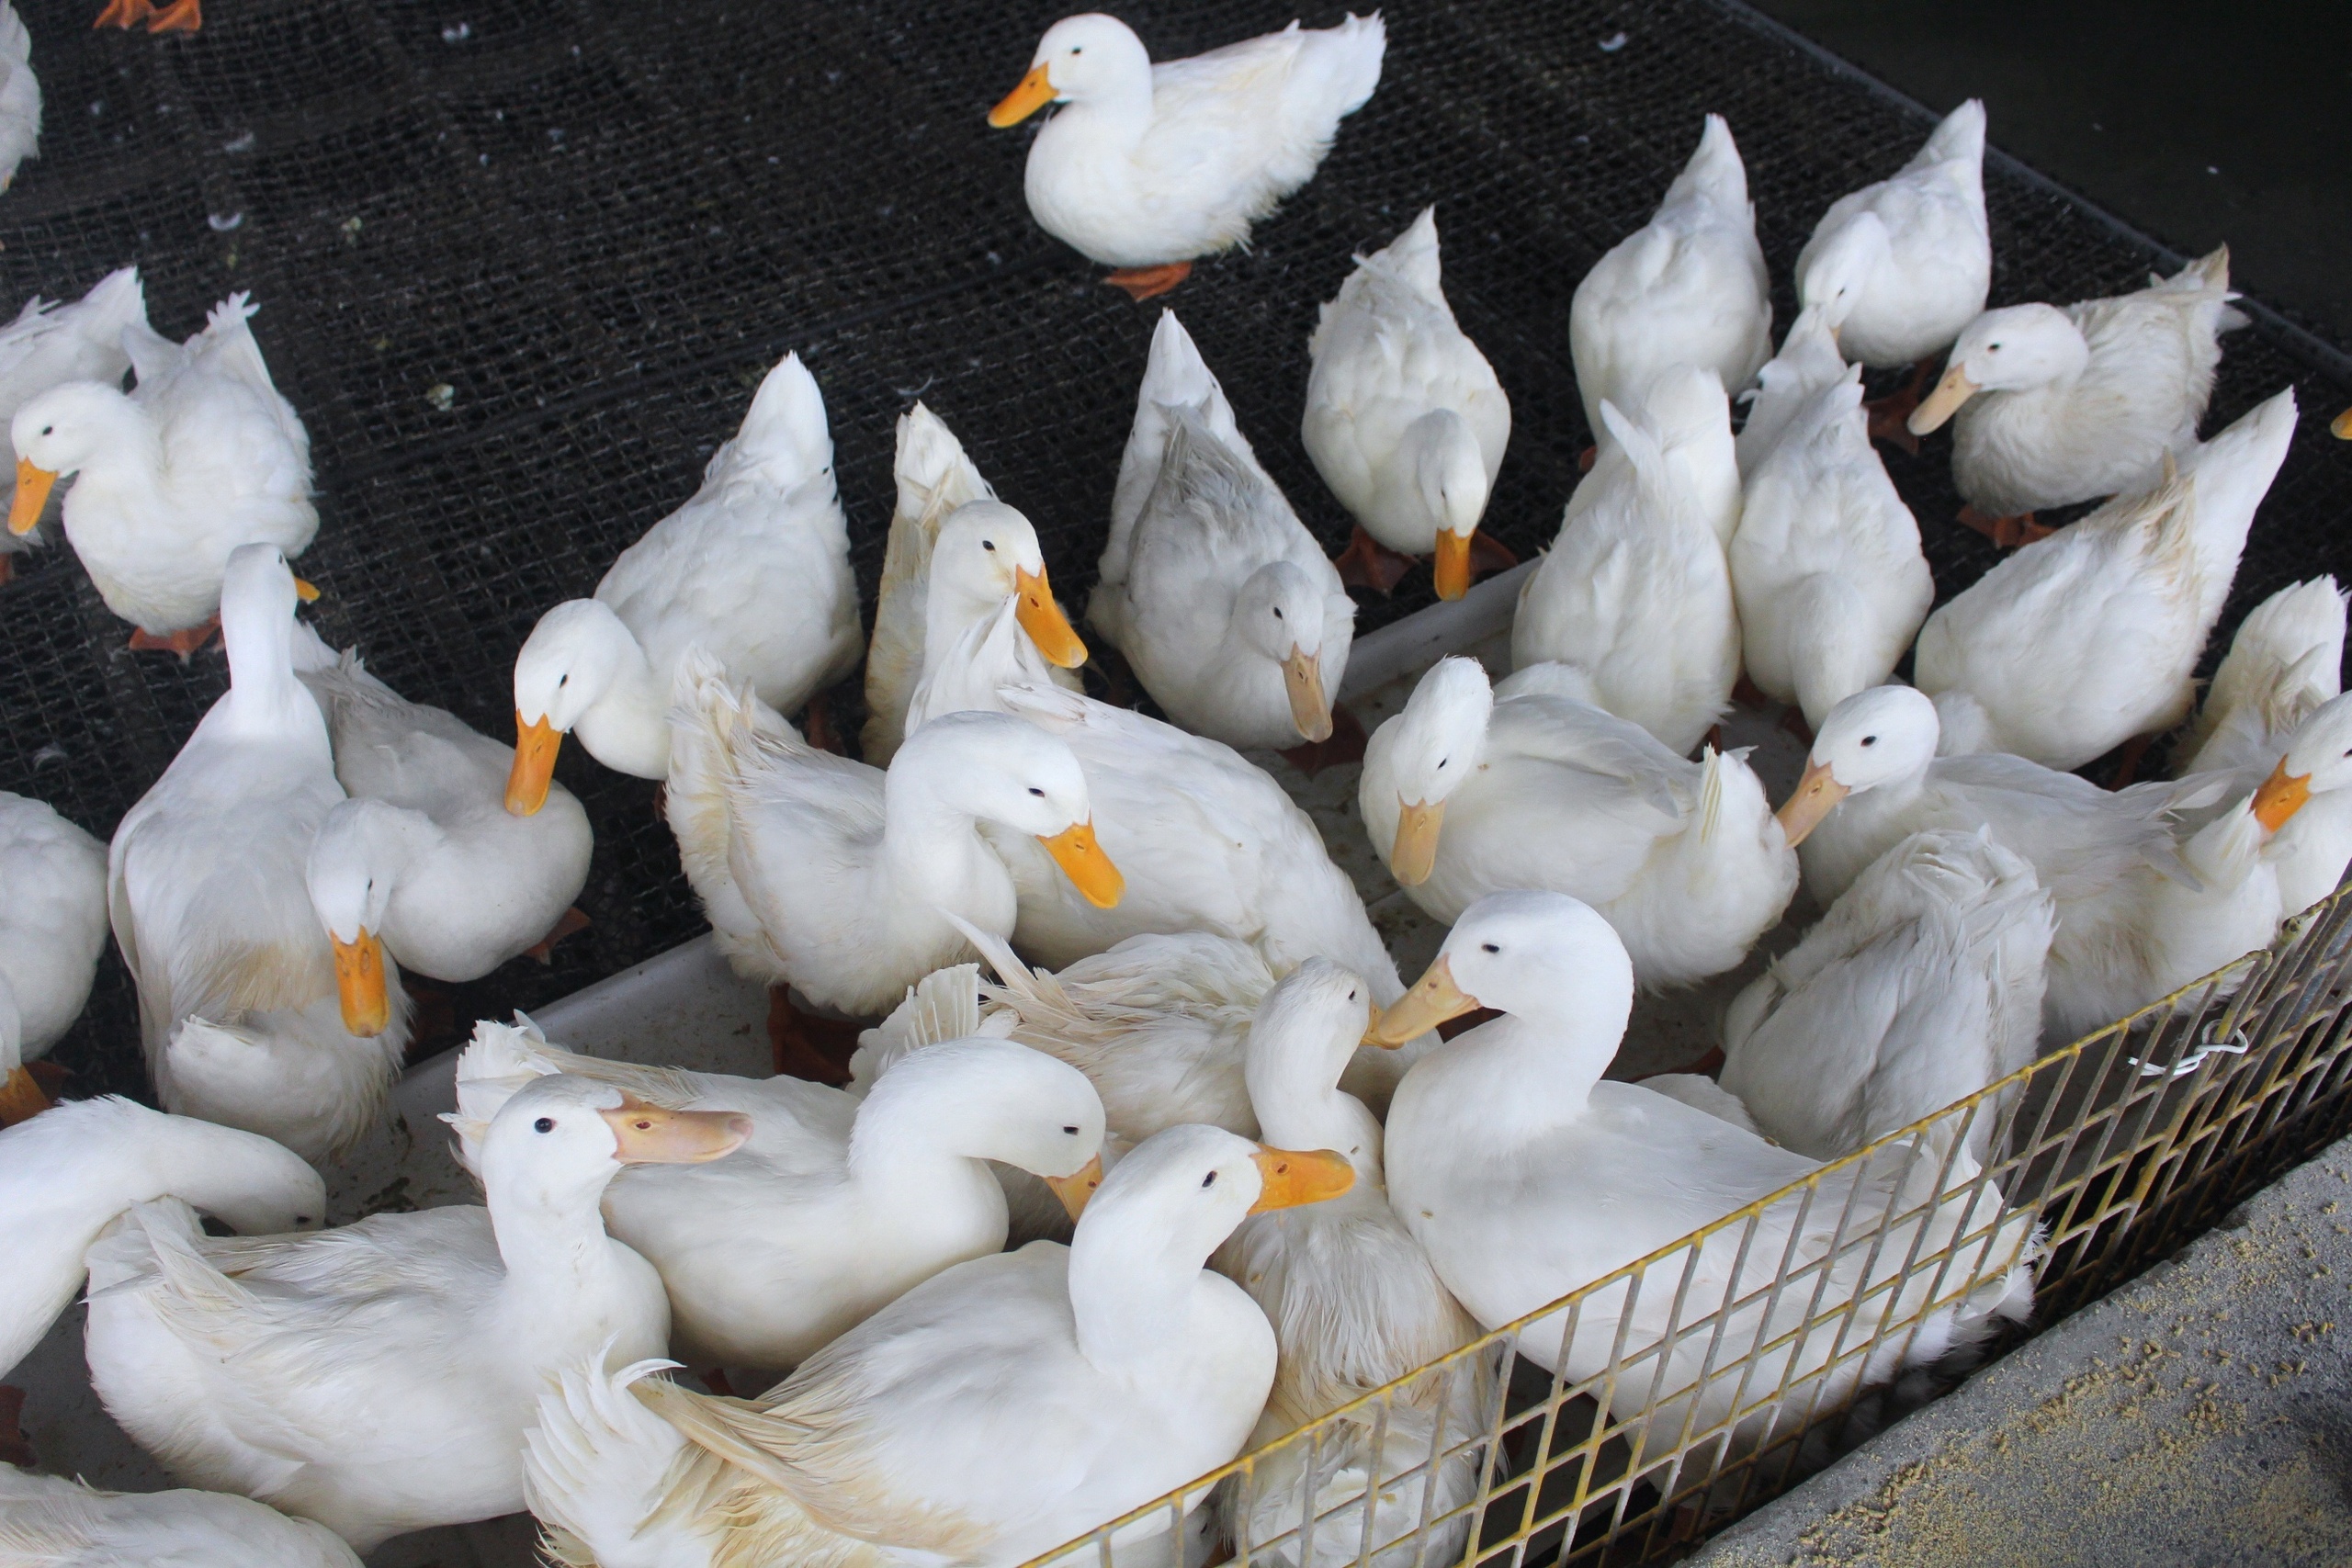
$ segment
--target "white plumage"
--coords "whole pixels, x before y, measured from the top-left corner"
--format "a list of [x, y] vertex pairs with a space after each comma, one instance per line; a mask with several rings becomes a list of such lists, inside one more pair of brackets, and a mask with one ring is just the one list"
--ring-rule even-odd
[[1817, 726], [1838, 701], [1886, 680], [1913, 639], [1934, 601], [1934, 583], [1920, 547], [1918, 528], [1871, 445], [1858, 366], [1799, 409], [1761, 463], [1748, 472], [1739, 525], [1726, 554], [1749, 680], [1770, 697], [1799, 705], [1808, 725]]
[[21, 1060], [40, 1057], [81, 1016], [107, 934], [106, 845], [40, 801], [0, 792], [0, 1034], [14, 1035]]
[[102, 1491], [81, 1482], [36, 1474], [0, 1463], [0, 1560], [48, 1568], [111, 1568], [132, 1563], [162, 1568], [360, 1568], [360, 1560], [340, 1538], [314, 1521], [293, 1519], [243, 1497], [187, 1489], [141, 1494]]
[[1326, 739], [1331, 731], [1330, 704], [1343, 681], [1355, 609], [1335, 570], [1238, 433], [1221, 389], [1172, 311], [1161, 314], [1118, 479], [1114, 519], [1087, 619], [1125, 654], [1140, 682], [1176, 724], [1236, 747], [1274, 748]]
[[41, 125], [42, 92], [30, 62], [31, 39], [14, 6], [0, 2], [0, 192], [8, 189], [24, 160], [37, 156]]
[[268, 542], [297, 557], [315, 536], [309, 437], [292, 406], [277, 390], [248, 322], [255, 309], [242, 291], [214, 308], [204, 331], [177, 346], [137, 325], [121, 334], [138, 380], [127, 397], [107, 376], [53, 386], [17, 408], [10, 427], [20, 467], [10, 526], [29, 528], [51, 483], [66, 473], [78, 476], [62, 508], [65, 534], [110, 610], [153, 637], [198, 631], [218, 613], [224, 569], [232, 550], [250, 542]]
[[1678, 366], [1713, 370], [1722, 389], [1744, 388], [1771, 354], [1769, 278], [1755, 231], [1744, 166], [1724, 118], [1709, 114], [1699, 145], [1669, 188], [1651, 221], [1606, 254], [1577, 286], [1571, 307], [1570, 348], [1587, 423], [1596, 442], [1604, 442], [1600, 406], [1605, 400], [1624, 410], [1638, 406], [1652, 378]]
[[791, 713], [854, 669], [860, 651], [858, 606], [822, 394], [797, 354], [788, 354], [765, 377], [737, 434], [713, 454], [697, 493], [619, 555], [589, 600], [568, 601], [545, 614], [516, 658], [514, 682], [518, 728], [551, 730], [543, 766], [554, 764], [553, 737], [576, 730], [582, 744], [607, 767], [650, 779], [669, 776], [669, 735], [665, 716], [674, 673], [689, 649], [701, 649], [779, 713]]
[[1251, 225], [1310, 179], [1330, 146], [1339, 120], [1366, 102], [1379, 81], [1386, 35], [1380, 17], [1349, 17], [1336, 28], [1306, 31], [1297, 26], [1185, 59], [1154, 63], [1131, 28], [1105, 15], [1067, 17], [1044, 34], [1023, 85], [990, 118], [1008, 125], [1050, 101], [1062, 105], [1031, 144], [1023, 183], [1030, 211], [1043, 229], [1100, 264], [1131, 269], [1183, 262], [1246, 243]]
[[[135, 265], [107, 275], [79, 300], [69, 304], [33, 297], [14, 321], [0, 329], [0, 421], [11, 423], [17, 410], [32, 397], [55, 386], [84, 380], [119, 387], [131, 362], [124, 341], [129, 333], [149, 336], [142, 284]], [[7, 472], [0, 477], [0, 491], [13, 501], [17, 479], [13, 443], [6, 455]], [[0, 538], [0, 551], [17, 551], [34, 541], [13, 531]], [[38, 517], [19, 519], [28, 531]]]
[[2017, 552], [1930, 616], [1919, 634], [1915, 664], [1917, 685], [1937, 699], [1947, 751], [2003, 750], [2059, 769], [2077, 768], [2132, 737], [2163, 731], [2188, 716], [2193, 698], [2193, 671], [2225, 600], [2254, 516], [2285, 456], [2297, 419], [2291, 388], [2265, 401], [2183, 460], [2179, 472], [2146, 492], [2120, 498], [2088, 517]]

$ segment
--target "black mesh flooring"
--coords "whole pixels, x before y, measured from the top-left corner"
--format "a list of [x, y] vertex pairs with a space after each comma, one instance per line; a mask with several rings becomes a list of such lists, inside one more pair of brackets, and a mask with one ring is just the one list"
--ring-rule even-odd
[[[0, 302], [78, 293], [114, 265], [140, 263], [158, 330], [183, 337], [226, 292], [254, 291], [259, 340], [313, 435], [322, 528], [301, 570], [326, 591], [316, 619], [402, 692], [511, 735], [510, 660], [540, 609], [589, 590], [616, 551], [687, 495], [772, 359], [797, 346], [826, 392], [861, 580], [871, 595], [890, 505], [892, 420], [919, 396], [951, 423], [1003, 495], [1035, 519], [1064, 599], [1083, 602], [1157, 306], [1136, 308], [1030, 222], [1020, 192], [1027, 131], [989, 132], [982, 115], [1019, 78], [1055, 6], [484, 0], [217, 0], [192, 39], [91, 31], [98, 0], [22, 2], [48, 102], [43, 153], [0, 199]], [[1522, 555], [1549, 540], [1587, 439], [1566, 353], [1569, 293], [1597, 255], [1645, 219], [1713, 109], [1728, 116], [1747, 162], [1766, 252], [1781, 281], [1825, 204], [1907, 158], [1928, 122], [1744, 12], [1702, 0], [1608, 6], [1545, 0], [1390, 5], [1386, 74], [1316, 180], [1239, 255], [1203, 266], [1172, 299], [1307, 524], [1337, 547], [1347, 527], [1297, 446], [1309, 330], [1357, 249], [1383, 243], [1426, 202], [1439, 202], [1450, 299], [1513, 397], [1516, 437], [1487, 520]], [[41, 796], [102, 835], [161, 772], [226, 677], [217, 649], [190, 663], [122, 650], [126, 637], [63, 548], [27, 560], [0, 597], [0, 787]], [[594, 817], [598, 853], [582, 903], [595, 922], [544, 968], [522, 961], [450, 998], [453, 1020], [542, 1002], [672, 945], [702, 927], [648, 784], [603, 771], [570, 746], [560, 773]], [[2325, 570], [2351, 578], [2352, 451], [2328, 441], [2324, 421], [2352, 396], [2340, 357], [2271, 317], [2231, 341], [2212, 414], [2217, 426], [2291, 379], [2305, 406], [2304, 431], [2256, 526], [2224, 626], [2284, 581]], [[2132, 288], [2157, 260], [2144, 243], [2015, 167], [1990, 169], [1998, 303]], [[110, 957], [90, 1015], [56, 1054], [88, 1090], [143, 1091], [128, 980]], [[1955, 526], [1941, 438], [1892, 470], [1920, 518], [1941, 592], [1956, 592], [1994, 560], [1991, 546]], [[1289, 21], [1293, 0], [1122, 6], [1157, 55], [1186, 53]], [[1363, 606], [1364, 630], [1419, 606], [1412, 590]]]

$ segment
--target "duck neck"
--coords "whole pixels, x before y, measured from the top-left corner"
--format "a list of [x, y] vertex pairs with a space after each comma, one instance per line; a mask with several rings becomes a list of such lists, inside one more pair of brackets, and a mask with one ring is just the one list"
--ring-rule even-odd
[[1277, 1148], [1295, 1150], [1334, 1150], [1349, 1156], [1360, 1181], [1376, 1184], [1381, 1180], [1381, 1126], [1361, 1101], [1338, 1089], [1327, 1064], [1251, 1058], [1245, 1066], [1245, 1077], [1250, 1102], [1264, 1142]]
[[982, 839], [974, 815], [945, 798], [933, 772], [944, 754], [901, 751], [886, 776], [882, 863], [892, 888], [891, 908], [949, 911], [995, 935], [1008, 934], [1013, 923], [1016, 898], [1011, 874], [994, 850]]
[[864, 1194], [878, 1199], [892, 1213], [939, 1221], [968, 1214], [972, 1201], [993, 1211], [1001, 1221], [1005, 1213], [1002, 1189], [981, 1159], [958, 1145], [966, 1141], [958, 1136], [971, 1111], [966, 1104], [942, 1105], [932, 1083], [914, 1074], [888, 1074], [875, 1085], [857, 1114], [849, 1142], [846, 1163], [852, 1180]]
[[1579, 1118], [1621, 1043], [1630, 1011], [1630, 992], [1621, 1000], [1584, 998], [1585, 1010], [1547, 1007], [1539, 1014], [1510, 1012], [1466, 1033], [1441, 1048], [1454, 1063], [1454, 1071], [1495, 1092], [1480, 1095], [1476, 1111], [1480, 1137], [1513, 1141]]
[[74, 470], [78, 476], [68, 496], [119, 495], [150, 508], [163, 478], [163, 447], [157, 425], [144, 409], [119, 391], [107, 388], [108, 397], [95, 400], [85, 414], [94, 429], [89, 456]]
[[621, 649], [612, 684], [582, 714], [575, 727], [581, 742], [605, 766], [641, 778], [665, 778], [670, 769], [670, 736], [666, 710], [667, 694], [661, 688], [640, 647], [632, 637], [624, 636], [626, 648]]
[[141, 1120], [135, 1159], [107, 1162], [112, 1173], [104, 1184], [115, 1188], [110, 1213], [166, 1196], [177, 1197], [205, 1213], [232, 1213], [242, 1207], [288, 1191], [290, 1166], [280, 1150], [261, 1148], [247, 1139], [227, 1136], [209, 1123], [150, 1114]]
[[1195, 1286], [1208, 1252], [1156, 1226], [1099, 1224], [1080, 1226], [1069, 1248], [1068, 1281], [1078, 1347], [1089, 1362], [1108, 1374], [1133, 1376], [1181, 1348], [1186, 1340]]
[[1154, 120], [1153, 73], [1149, 56], [1138, 40], [1130, 48], [1120, 48], [1112, 57], [1095, 62], [1101, 79], [1083, 99], [1074, 99], [1058, 108], [1048, 130], [1069, 125], [1064, 136], [1080, 136], [1101, 147], [1125, 149], [1138, 143]]
[[923, 659], [920, 681], [927, 681], [955, 651], [971, 628], [1000, 615], [1008, 595], [978, 592], [936, 574], [931, 580], [926, 595]]
[[492, 1160], [483, 1173], [487, 1205], [505, 1274], [504, 1292], [510, 1301], [523, 1306], [528, 1322], [543, 1313], [549, 1317], [575, 1317], [583, 1308], [627, 1292], [629, 1283], [615, 1244], [605, 1230], [600, 1206], [603, 1192], [620, 1168], [614, 1162], [586, 1176], [542, 1169], [509, 1170]]
[[331, 768], [332, 751], [322, 713], [294, 672], [292, 661], [294, 617], [274, 606], [241, 606], [223, 602], [222, 630], [232, 684], [217, 709], [233, 734], [294, 740]]

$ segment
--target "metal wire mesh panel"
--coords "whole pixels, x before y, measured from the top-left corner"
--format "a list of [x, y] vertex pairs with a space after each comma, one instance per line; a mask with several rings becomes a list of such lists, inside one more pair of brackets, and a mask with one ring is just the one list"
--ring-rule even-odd
[[[951, 423], [1001, 492], [1036, 519], [1057, 586], [1083, 598], [1156, 309], [1133, 307], [1030, 223], [1019, 192], [1027, 132], [989, 132], [981, 115], [1021, 72], [1056, 6], [481, 0], [236, 0], [189, 38], [91, 31], [89, 0], [31, 0], [25, 11], [49, 104], [43, 151], [0, 201], [0, 298], [76, 295], [114, 265], [140, 262], [158, 328], [183, 336], [231, 289], [254, 292], [257, 336], [313, 436], [323, 526], [301, 570], [328, 592], [316, 619], [399, 689], [506, 736], [511, 658], [540, 609], [589, 590], [617, 550], [692, 492], [707, 453], [732, 432], [761, 371], [788, 346], [803, 352], [828, 397], [861, 582], [873, 592], [889, 504], [891, 422], [918, 395]], [[1172, 299], [1228, 389], [1245, 429], [1312, 529], [1336, 548], [1347, 527], [1295, 441], [1314, 312], [1346, 274], [1350, 251], [1385, 243], [1426, 202], [1439, 203], [1450, 297], [1512, 396], [1518, 418], [1488, 526], [1522, 555], [1549, 539], [1587, 438], [1565, 348], [1569, 292], [1598, 254], [1646, 216], [1713, 109], [1728, 115], [1748, 162], [1766, 252], [1781, 280], [1816, 215], [1836, 195], [1899, 164], [1925, 130], [1907, 111], [1711, 0], [1636, 5], [1469, 0], [1390, 6], [1386, 73], [1313, 184], [1258, 231], [1254, 250], [1204, 267]], [[225, 677], [220, 656], [134, 655], [65, 550], [20, 558], [0, 620], [0, 787], [39, 795], [103, 834], [164, 769]], [[560, 772], [595, 821], [597, 855], [581, 903], [595, 922], [543, 969], [518, 963], [450, 998], [456, 1020], [542, 1002], [678, 942], [701, 927], [649, 785], [600, 770], [571, 747]], [[2147, 250], [2051, 188], [1994, 170], [1995, 299], [2071, 298], [2134, 287], [2153, 263]], [[2352, 466], [2311, 419], [2258, 524], [2225, 622], [2290, 578], [2352, 566], [2336, 521], [2352, 508]], [[2267, 324], [2233, 338], [2213, 413], [2226, 421], [2290, 379], [2321, 413], [2352, 396], [2310, 343]], [[1991, 546], [1946, 522], [1955, 510], [1939, 443], [1892, 469], [1922, 520], [1940, 593], [1957, 592], [1993, 561]], [[88, 1021], [57, 1052], [87, 1089], [141, 1092], [127, 979], [110, 959]], [[1124, 6], [1155, 53], [1186, 53], [1290, 20], [1286, 0]], [[1366, 629], [1425, 603], [1426, 581], [1362, 607]]]
[[2352, 933], [2352, 894], [2342, 894], [2292, 922], [2278, 942], [1909, 1128], [1897, 1132], [1239, 1460], [1040, 1562], [1110, 1564], [1111, 1540], [1216, 1519], [1243, 1563], [1471, 1563], [1498, 1568], [1548, 1562], [1629, 1564], [1663, 1560], [1801, 1478], [1888, 1416], [1886, 1385], [1933, 1361], [2032, 1264], [2039, 1274], [2035, 1315], [2051, 1319], [2101, 1293], [2206, 1226], [2253, 1187], [2343, 1134], [2352, 1119], [2352, 1008], [2341, 976]]

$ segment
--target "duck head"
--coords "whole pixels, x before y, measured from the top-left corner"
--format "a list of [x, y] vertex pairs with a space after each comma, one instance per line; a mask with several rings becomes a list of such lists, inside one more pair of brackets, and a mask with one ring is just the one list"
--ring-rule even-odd
[[1281, 668], [1295, 728], [1306, 742], [1321, 742], [1332, 734], [1331, 696], [1326, 687], [1320, 661], [1324, 634], [1324, 591], [1302, 567], [1284, 559], [1261, 566], [1239, 586], [1231, 613], [1231, 628], [1244, 646]]
[[907, 1140], [915, 1138], [956, 1155], [1008, 1164], [1044, 1179], [1075, 1218], [1103, 1178], [1102, 1155], [1106, 1116], [1098, 1095], [1085, 1074], [1051, 1055], [1008, 1040], [976, 1036], [928, 1045], [898, 1059], [876, 1079], [859, 1111], [848, 1151], [852, 1171], [899, 1158]]
[[[1487, 674], [1476, 659], [1455, 656], [1442, 659], [1421, 678], [1402, 712], [1380, 727], [1369, 748], [1363, 778], [1366, 788], [1393, 777], [1397, 824], [1385, 857], [1393, 875], [1401, 886], [1413, 886], [1426, 881], [1433, 870], [1447, 800], [1478, 770], [1495, 698]], [[1373, 756], [1385, 754], [1386, 768], [1374, 768]], [[1372, 806], [1363, 806], [1366, 820], [1374, 820]]]
[[2303, 722], [2290, 746], [2252, 799], [2252, 810], [2267, 833], [2276, 833], [2315, 795], [2352, 786], [2352, 694], [2342, 694], [2324, 703]]
[[[534, 815], [545, 803], [563, 736], [624, 682], [651, 687], [651, 671], [641, 648], [616, 613], [602, 601], [591, 598], [565, 601], [543, 615], [516, 657], [513, 682], [517, 739], [505, 799], [506, 808], [515, 815]], [[650, 776], [662, 777], [667, 771], [665, 752]], [[614, 760], [633, 773], [638, 765], [629, 759]]]
[[1934, 759], [1941, 729], [1934, 702], [1912, 687], [1889, 684], [1871, 688], [1846, 698], [1830, 710], [1818, 731], [1801, 781], [1777, 814], [1790, 847], [1797, 847], [1848, 795], [1922, 773]]
[[598, 1192], [627, 1164], [705, 1164], [734, 1152], [754, 1131], [752, 1118], [741, 1113], [673, 1110], [653, 1106], [613, 1085], [571, 1075], [554, 1074], [534, 1078], [502, 1105], [484, 1135], [481, 1158], [486, 1189], [520, 1186], [533, 1195], [551, 1199]]
[[1455, 410], [1439, 409], [1423, 415], [1406, 430], [1405, 437], [1415, 491], [1436, 529], [1433, 568], [1435, 586], [1441, 600], [1460, 599], [1471, 584], [1471, 542], [1490, 497], [1484, 456], [1469, 423]]
[[1578, 1035], [1606, 1036], [1609, 1052], [1622, 1037], [1634, 991], [1632, 966], [1622, 940], [1602, 916], [1571, 896], [1540, 890], [1491, 893], [1470, 907], [1452, 929], [1435, 961], [1403, 998], [1385, 1010], [1366, 1039], [1374, 1043], [1397, 1044], [1470, 1011], [1487, 1007], [1520, 1019], [1552, 1021], [1574, 1018]]
[[1337, 1086], [1377, 1016], [1366, 982], [1332, 959], [1311, 956], [1267, 992], [1255, 1014], [1244, 1050], [1245, 1082], [1264, 1138], [1284, 1147], [1332, 1147], [1354, 1158], [1375, 1151], [1348, 1146], [1361, 1140], [1360, 1125], [1365, 1114], [1357, 1106], [1352, 1119]]
[[1059, 20], [1042, 37], [1029, 70], [1015, 88], [990, 111], [988, 123], [1000, 130], [1018, 123], [1051, 103], [1102, 104], [1141, 103], [1148, 112], [1151, 97], [1151, 62], [1147, 50], [1131, 28], [1106, 14], [1083, 14]]
[[49, 389], [25, 402], [13, 419], [10, 434], [17, 457], [17, 486], [9, 517], [10, 532], [22, 536], [36, 527], [52, 488], [59, 478], [77, 472], [105, 450], [139, 442], [153, 454], [156, 439], [139, 410], [118, 388], [94, 381], [68, 383]]
[[1034, 836], [1082, 896], [1097, 908], [1114, 908], [1124, 889], [1124, 877], [1095, 839], [1087, 782], [1075, 755], [1060, 739], [1010, 715], [963, 711], [924, 724], [894, 755], [886, 778], [886, 792], [921, 789], [967, 816]]
[[1977, 391], [2022, 389], [2044, 386], [2079, 373], [2089, 360], [2088, 344], [2073, 321], [2055, 306], [2036, 303], [1985, 311], [1962, 330], [1951, 351], [1943, 378], [1909, 417], [1908, 427], [1914, 434], [1925, 434], [1941, 426]]
[[1087, 649], [1055, 600], [1035, 527], [1020, 511], [995, 500], [978, 500], [960, 506], [941, 524], [928, 568], [927, 636], [952, 623], [959, 627], [990, 614], [1007, 598], [1016, 599], [1016, 620], [1046, 660], [1060, 668], [1075, 668], [1086, 662]]
[[314, 838], [306, 866], [306, 883], [314, 910], [330, 936], [345, 1029], [356, 1037], [379, 1035], [390, 1022], [390, 1006], [386, 973], [388, 962], [380, 934], [399, 876], [419, 849], [419, 840], [436, 831], [429, 820], [419, 814], [373, 798], [352, 798], [332, 807]]
[[1799, 297], [1801, 309], [1815, 310], [1834, 343], [1844, 321], [1865, 291], [1875, 271], [1891, 264], [1891, 241], [1883, 220], [1874, 212], [1863, 210], [1840, 222], [1805, 259]]

